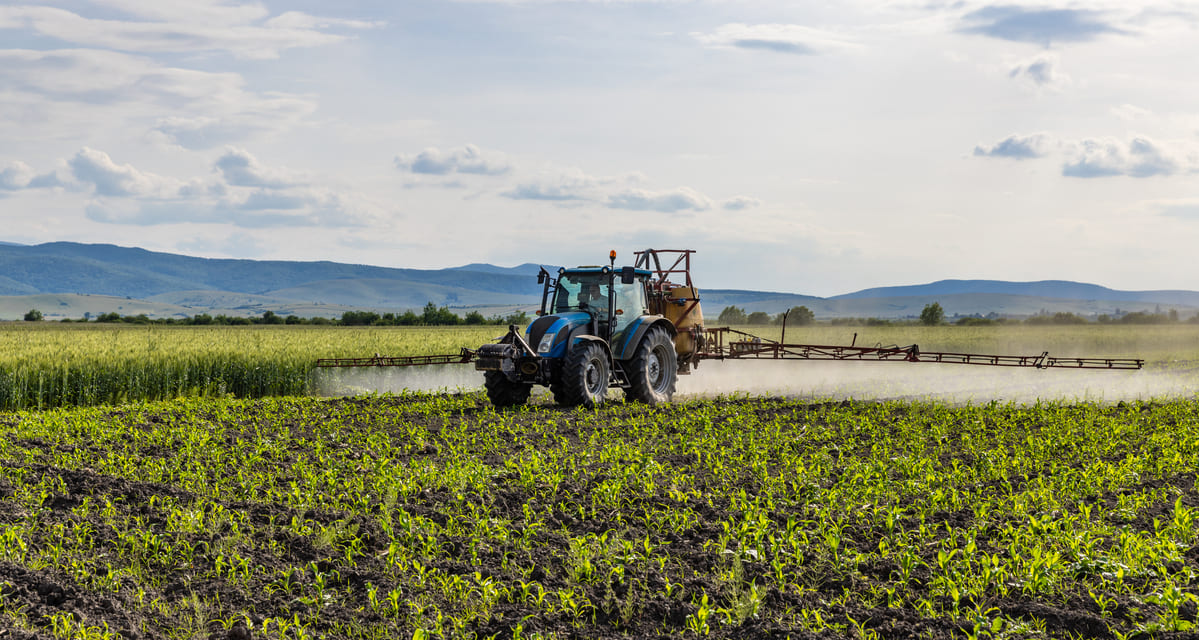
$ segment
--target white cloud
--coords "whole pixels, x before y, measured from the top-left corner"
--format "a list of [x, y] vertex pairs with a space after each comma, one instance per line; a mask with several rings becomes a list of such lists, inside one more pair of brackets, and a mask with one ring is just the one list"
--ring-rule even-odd
[[761, 200], [746, 196], [736, 196], [725, 201], [722, 205], [725, 210], [734, 211], [741, 211], [759, 206], [761, 205]]
[[443, 175], [458, 173], [484, 175], [502, 175], [511, 171], [511, 163], [505, 155], [497, 152], [480, 150], [476, 145], [468, 144], [461, 148], [443, 151], [432, 147], [413, 155], [398, 155], [395, 159], [395, 164], [398, 168], [420, 174]]
[[466, 4], [495, 4], [520, 5], [576, 4], [635, 5], [639, 4], [672, 5], [694, 4], [698, 0], [446, 0], [450, 2]]
[[138, 226], [155, 226], [187, 223], [225, 225], [248, 229], [312, 227], [345, 228], [364, 226], [372, 216], [358, 204], [331, 190], [317, 187], [305, 187], [287, 191], [266, 189], [248, 190], [231, 190], [221, 197], [185, 197], [126, 199], [97, 199], [88, 204], [85, 212], [88, 219], [101, 223]]
[[1113, 115], [1122, 120], [1129, 121], [1145, 119], [1153, 116], [1152, 111], [1132, 104], [1123, 104], [1109, 109]]
[[1009, 77], [1027, 82], [1035, 87], [1060, 90], [1070, 86], [1071, 78], [1059, 70], [1060, 60], [1056, 54], [1045, 53], [1016, 63], [1008, 72]]
[[1047, 132], [1028, 135], [1012, 135], [992, 145], [979, 145], [974, 148], [973, 156], [1010, 158], [1020, 160], [1043, 158], [1058, 150], [1063, 156], [1062, 175], [1066, 177], [1085, 178], [1098, 178], [1122, 176], [1141, 178], [1156, 176], [1167, 176], [1199, 172], [1199, 143], [1185, 140], [1158, 141], [1143, 135], [1124, 140], [1113, 137], [1098, 137], [1057, 141]]
[[[199, 12], [189, 11], [179, 2], [157, 9], [138, 8], [133, 2], [114, 3], [140, 16], [154, 18], [152, 22], [88, 18], [64, 9], [43, 6], [19, 5], [0, 8], [0, 28], [18, 28], [79, 45], [131, 52], [173, 53], [223, 51], [243, 58], [274, 59], [285, 49], [326, 45], [344, 41], [347, 36], [326, 32], [331, 27], [360, 29], [379, 25], [372, 22], [318, 18], [294, 12], [285, 13], [274, 20], [261, 21], [265, 14], [260, 6], [234, 7], [201, 3]], [[203, 19], [188, 19], [201, 14]]]
[[[519, 176], [498, 195], [513, 200], [545, 201], [574, 206], [585, 204], [599, 205], [613, 209], [670, 212], [707, 210], [714, 206], [713, 199], [687, 186], [664, 190], [655, 190], [643, 186], [647, 181], [644, 175], [636, 172], [613, 176], [594, 176], [576, 168], [552, 166], [536, 174]], [[482, 150], [472, 144], [458, 149], [445, 151], [431, 147], [417, 154], [403, 154], [396, 156], [394, 162], [398, 169], [418, 174], [445, 176], [453, 174], [475, 174], [496, 176], [519, 173], [519, 168], [504, 153]], [[724, 204], [730, 210], [756, 206], [757, 200], [740, 195]], [[436, 186], [446, 189], [457, 189], [467, 186], [458, 179], [431, 183], [427, 182], [422, 186]]]
[[214, 167], [221, 175], [225, 183], [232, 186], [254, 187], [279, 189], [298, 185], [297, 179], [290, 176], [288, 172], [265, 167], [260, 164], [256, 158], [243, 149], [230, 148], [215, 162]]
[[[81, 117], [80, 104], [92, 113], [105, 106], [114, 106], [137, 126], [156, 133], [169, 143], [196, 150], [219, 146], [260, 133], [280, 131], [296, 126], [317, 109], [312, 98], [280, 93], [256, 93], [245, 90], [245, 80], [236, 73], [209, 72], [168, 67], [141, 56], [90, 49], [42, 50], [0, 50], [0, 84], [9, 87], [9, 92], [0, 92], [0, 113], [10, 124], [30, 120], [53, 105], [62, 105], [65, 112]], [[53, 124], [54, 134], [61, 134], [71, 123], [57, 118]], [[39, 112], [30, 112], [29, 104], [40, 104]]]
[[1174, 144], [1158, 142], [1146, 137], [1136, 137], [1126, 142], [1112, 138], [1091, 138], [1078, 141], [1072, 144], [1061, 173], [1068, 177], [1091, 178], [1125, 176], [1141, 178], [1193, 172], [1199, 169], [1199, 160], [1193, 150], [1187, 151]]
[[26, 188], [34, 178], [34, 172], [31, 167], [23, 162], [16, 161], [0, 165], [0, 190], [14, 191], [15, 190]]
[[286, 226], [348, 227], [359, 226], [379, 217], [380, 209], [353, 193], [336, 190], [285, 170], [265, 166], [245, 150], [229, 149], [213, 163], [216, 178], [193, 178], [186, 180], [145, 172], [131, 165], [116, 162], [105, 152], [85, 147], [64, 162], [70, 179], [61, 182], [54, 173], [38, 176], [23, 162], [12, 163], [0, 171], [0, 189], [11, 190], [31, 189], [63, 183], [77, 190], [87, 190], [93, 197], [84, 210], [87, 218], [100, 223], [148, 226], [185, 223], [224, 224], [247, 228]]
[[140, 171], [128, 164], [117, 164], [106, 153], [85, 147], [67, 162], [73, 176], [79, 183], [91, 186], [97, 195], [104, 196], [163, 197], [173, 190], [177, 191], [182, 186], [179, 181]]
[[232, 3], [227, 0], [156, 0], [152, 2], [141, 0], [92, 0], [92, 4], [117, 10], [130, 16], [146, 20], [161, 21], [183, 21], [202, 24], [245, 24], [265, 18], [270, 13], [260, 2]]
[[796, 55], [814, 55], [852, 48], [858, 45], [842, 36], [831, 32], [795, 24], [753, 24], [731, 23], [720, 26], [714, 33], [693, 32], [691, 36], [706, 46], [716, 48], [735, 48]]
[[514, 200], [537, 200], [555, 202], [562, 204], [581, 203], [601, 204], [608, 208], [635, 211], [675, 212], [688, 210], [701, 211], [712, 208], [714, 202], [707, 196], [686, 186], [667, 190], [654, 190], [641, 187], [646, 178], [637, 172], [618, 176], [593, 176], [575, 168], [560, 168], [542, 172], [533, 178], [524, 180], [500, 195]]
[[638, 211], [656, 211], [669, 213], [689, 210], [698, 211], [706, 210], [712, 208], [712, 201], [706, 196], [692, 189], [685, 187], [680, 187], [675, 189], [664, 191], [653, 191], [642, 189], [626, 189], [608, 196], [606, 205], [610, 208]]
[[1013, 135], [992, 145], [979, 145], [974, 148], [973, 155], [987, 157], [1003, 157], [1017, 159], [1029, 159], [1042, 157], [1047, 154], [1050, 138], [1047, 134], [1039, 133], [1030, 135]]
[[560, 168], [542, 172], [533, 178], [522, 181], [501, 195], [518, 200], [539, 200], [563, 202], [570, 201], [603, 201], [607, 196], [606, 191], [611, 187], [632, 182], [638, 182], [640, 178], [634, 175], [622, 177], [598, 177], [589, 175], [576, 168]]
[[1010, 41], [1038, 43], [1047, 47], [1054, 43], [1067, 42], [1085, 42], [1110, 34], [1123, 34], [1128, 32], [1117, 26], [1111, 16], [1102, 12], [1088, 9], [1066, 8], [1026, 7], [1010, 4], [995, 4], [982, 7], [963, 16], [959, 31], [970, 34], [977, 34]]
[[1176, 218], [1199, 221], [1199, 199], [1195, 198], [1188, 198], [1186, 199], [1158, 200], [1148, 203], [1159, 215], [1166, 217]]
[[266, 21], [265, 25], [272, 28], [295, 30], [311, 30], [328, 29], [336, 27], [358, 29], [369, 29], [384, 26], [381, 21], [356, 20], [321, 17], [294, 11], [289, 11]]

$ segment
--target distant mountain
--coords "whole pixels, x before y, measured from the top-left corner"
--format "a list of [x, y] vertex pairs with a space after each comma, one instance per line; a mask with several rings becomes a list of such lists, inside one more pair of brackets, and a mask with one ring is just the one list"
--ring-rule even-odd
[[[76, 317], [113, 311], [161, 316], [213, 313], [259, 315], [268, 310], [283, 314], [335, 316], [351, 309], [370, 309], [383, 312], [419, 308], [430, 302], [457, 310], [476, 309], [487, 315], [532, 309], [540, 300], [541, 288], [534, 279], [541, 265], [528, 263], [509, 268], [482, 263], [437, 270], [402, 269], [329, 262], [268, 261], [200, 258], [111, 245], [58, 242], [32, 246], [0, 242], [0, 318], [14, 318], [35, 307], [49, 318]], [[875, 288], [827, 298], [780, 292], [699, 288], [705, 314], [715, 318], [725, 306], [775, 313], [803, 304], [822, 317], [915, 317], [929, 302], [938, 301], [950, 316], [993, 312], [1005, 315], [1028, 315], [1044, 311], [1066, 311], [1087, 315], [1173, 307], [1188, 315], [1199, 310], [1199, 291], [1119, 291], [1085, 283], [1050, 281], [1021, 283], [987, 280], [946, 280], [923, 285]], [[558, 267], [544, 265], [553, 274]]]
[[873, 288], [828, 298], [836, 300], [906, 297], [932, 297], [961, 294], [997, 294], [1073, 300], [1119, 301], [1149, 303], [1168, 305], [1199, 306], [1199, 292], [1172, 290], [1148, 291], [1120, 291], [1097, 285], [1066, 281], [1053, 280], [1030, 282], [1015, 282], [988, 280], [941, 280], [930, 284]]
[[[141, 298], [173, 291], [206, 289], [260, 294], [297, 287], [320, 281], [371, 279], [402, 281], [457, 287], [464, 282], [463, 271], [399, 269], [327, 262], [266, 261], [198, 258], [115, 246], [59, 242], [33, 246], [0, 246], [0, 273], [44, 293], [87, 293]], [[535, 280], [522, 276], [494, 273], [469, 272], [470, 289], [498, 293], [526, 293], [537, 286]]]
[[472, 263], [464, 266], [445, 269], [448, 271], [467, 271], [481, 273], [485, 273], [520, 276], [536, 276], [543, 265], [549, 273], [554, 273], [559, 269], [556, 267], [531, 263], [526, 263], [513, 267], [501, 267], [485, 263]]
[[1024, 316], [1035, 315], [1044, 311], [1073, 313], [1085, 316], [1104, 314], [1113, 315], [1119, 311], [1154, 311], [1159, 304], [1164, 309], [1174, 309], [1189, 314], [1199, 311], [1199, 305], [1153, 303], [1125, 300], [1092, 300], [985, 293], [969, 293], [863, 298], [819, 298], [801, 295], [723, 290], [701, 290], [701, 302], [705, 317], [716, 317], [725, 306], [736, 306], [747, 311], [763, 311], [776, 314], [795, 306], [806, 306], [821, 318], [842, 317], [913, 318], [918, 317], [924, 306], [932, 302], [938, 302], [949, 316], [996, 313], [1003, 316]]
[[181, 290], [217, 290], [261, 294], [308, 285], [319, 281], [376, 279], [457, 287], [468, 281], [471, 289], [488, 292], [520, 294], [536, 288], [536, 281], [526, 276], [489, 272], [470, 272], [458, 269], [428, 270], [402, 269], [324, 262], [266, 261], [198, 258], [108, 245], [90, 245], [59, 242], [33, 246], [0, 246], [0, 271], [7, 279], [0, 287], [28, 287], [43, 293], [83, 293], [145, 297]]

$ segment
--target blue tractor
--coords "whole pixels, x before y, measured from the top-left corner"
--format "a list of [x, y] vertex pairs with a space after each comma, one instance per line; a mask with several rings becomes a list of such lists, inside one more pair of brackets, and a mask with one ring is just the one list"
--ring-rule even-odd
[[481, 346], [475, 354], [475, 368], [484, 372], [486, 393], [497, 408], [526, 404], [534, 385], [548, 386], [559, 405], [593, 407], [605, 402], [609, 388], [622, 388], [627, 398], [654, 405], [672, 400], [680, 365], [675, 343], [678, 331], [671, 319], [651, 311], [661, 306], [650, 282], [653, 271], [633, 266], [615, 267], [616, 251], [612, 251], [609, 266], [584, 266], [559, 270], [555, 276], [543, 268], [537, 277], [544, 290], [538, 317], [522, 334], [514, 324], [498, 343]]

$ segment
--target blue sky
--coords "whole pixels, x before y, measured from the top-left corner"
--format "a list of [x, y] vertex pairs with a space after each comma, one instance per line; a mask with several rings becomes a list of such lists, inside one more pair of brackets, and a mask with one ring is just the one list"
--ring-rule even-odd
[[0, 240], [101, 242], [212, 257], [337, 261], [432, 269], [472, 262], [574, 264], [599, 262], [611, 247], [626, 256], [644, 247], [694, 248], [700, 287], [768, 289], [818, 295], [949, 278], [1074, 279], [1125, 289], [1199, 288], [1199, 85], [1192, 70], [1199, 55], [1199, 6], [1173, 2], [794, 2], [742, 0], [405, 0], [401, 2], [240, 2], [233, 0], [50, 0], [0, 3]]

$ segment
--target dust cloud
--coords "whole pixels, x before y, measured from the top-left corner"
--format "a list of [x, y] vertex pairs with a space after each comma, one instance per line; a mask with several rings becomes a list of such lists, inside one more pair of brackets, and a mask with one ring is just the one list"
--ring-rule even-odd
[[688, 376], [680, 376], [677, 398], [740, 394], [820, 399], [884, 400], [890, 399], [943, 401], [958, 404], [978, 404], [992, 401], [1026, 403], [1042, 400], [1086, 401], [1104, 403], [1150, 399], [1191, 398], [1199, 396], [1199, 374], [1195, 370], [1183, 371], [1142, 370], [1138, 371], [1014, 368], [951, 364], [926, 364], [902, 362], [853, 362], [743, 360], [705, 362]]

